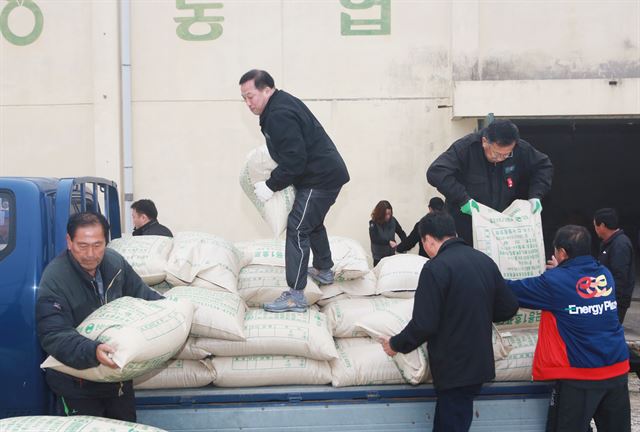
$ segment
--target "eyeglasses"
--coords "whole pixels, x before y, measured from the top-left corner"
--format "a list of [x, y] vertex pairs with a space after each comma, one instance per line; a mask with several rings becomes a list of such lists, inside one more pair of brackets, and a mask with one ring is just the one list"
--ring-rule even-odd
[[490, 144], [488, 144], [489, 149], [494, 159], [502, 161], [513, 157], [513, 150], [512, 150], [508, 153], [501, 153], [494, 150], [494, 145]]

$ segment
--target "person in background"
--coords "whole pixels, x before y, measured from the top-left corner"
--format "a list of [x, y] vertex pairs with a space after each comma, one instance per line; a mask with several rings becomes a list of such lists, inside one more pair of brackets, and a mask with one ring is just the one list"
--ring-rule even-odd
[[591, 256], [591, 236], [585, 227], [574, 225], [565, 225], [558, 230], [553, 241], [554, 253], [547, 270], [541, 276], [506, 282], [516, 296], [521, 307], [542, 310], [542, 314], [533, 364], [533, 379], [537, 381], [555, 381], [548, 413], [547, 432], [575, 432], [588, 431], [592, 417], [599, 432], [630, 432], [630, 404], [628, 388], [629, 352], [616, 307], [616, 286], [610, 271]]
[[542, 211], [541, 199], [550, 191], [553, 174], [553, 167], [548, 157], [520, 137], [518, 127], [509, 120], [496, 120], [481, 131], [467, 135], [456, 141], [430, 165], [427, 171], [427, 181], [446, 197], [446, 207], [454, 218], [458, 235], [471, 245], [473, 244], [471, 215], [473, 210], [479, 211], [479, 202], [499, 212], [504, 211], [515, 199], [528, 199], [533, 213]]
[[133, 236], [148, 235], [155, 235], [160, 236], [173, 237], [172, 232], [165, 226], [159, 223], [157, 219], [158, 215], [158, 212], [154, 202], [148, 199], [142, 199], [135, 202], [131, 205], [134, 227]]
[[393, 357], [397, 352], [408, 353], [427, 343], [428, 357], [437, 399], [433, 432], [468, 432], [473, 419], [473, 400], [480, 391], [483, 384], [495, 378], [495, 370], [492, 337], [492, 323], [510, 319], [518, 311], [518, 301], [508, 288], [495, 262], [485, 254], [474, 249], [457, 237], [453, 219], [446, 211], [427, 214], [420, 222], [419, 228], [422, 244], [431, 259], [425, 263], [419, 277], [411, 320], [401, 332], [389, 339], [381, 340], [385, 353]]
[[[397, 253], [405, 253], [412, 249], [417, 244], [419, 248], [419, 255], [428, 258], [428, 256], [420, 240], [419, 227], [419, 221], [418, 221], [409, 235], [397, 245], [396, 250]], [[428, 214], [438, 211], [443, 211], [445, 203], [440, 197], [434, 197], [430, 199], [428, 206]]]
[[[110, 357], [117, 347], [81, 335], [76, 329], [89, 315], [110, 301], [126, 296], [148, 300], [156, 300], [164, 298], [147, 286], [123, 257], [112, 249], [106, 247], [109, 237], [109, 224], [103, 215], [84, 211], [70, 217], [67, 226], [67, 249], [48, 264], [44, 271], [37, 292], [36, 313], [37, 334], [43, 350], [67, 366], [77, 369], [87, 369], [102, 365], [114, 369], [119, 368]], [[135, 398], [132, 380], [109, 383], [87, 381], [52, 369], [46, 369], [45, 376], [47, 383], [58, 399], [61, 415], [87, 415], [136, 422]]]
[[615, 284], [618, 315], [621, 324], [623, 323], [627, 310], [630, 305], [633, 291], [635, 284], [635, 277], [634, 254], [632, 242], [629, 238], [619, 226], [618, 215], [615, 209], [609, 208], [605, 208], [595, 211], [593, 223], [596, 234], [602, 240], [598, 258], [599, 262], [610, 270], [613, 276]]
[[369, 232], [371, 243], [371, 248], [374, 268], [382, 258], [394, 255], [397, 246], [396, 239], [397, 234], [401, 241], [406, 240], [406, 235], [399, 223], [393, 215], [393, 210], [391, 204], [385, 200], [381, 200], [375, 207], [371, 215], [371, 219], [369, 222]]

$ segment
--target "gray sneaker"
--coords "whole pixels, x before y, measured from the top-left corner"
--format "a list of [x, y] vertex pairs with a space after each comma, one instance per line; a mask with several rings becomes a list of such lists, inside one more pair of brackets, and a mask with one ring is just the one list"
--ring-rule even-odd
[[277, 299], [270, 303], [265, 303], [264, 306], [265, 311], [277, 313], [284, 312], [297, 312], [302, 313], [307, 311], [308, 304], [302, 293], [293, 293], [289, 290], [282, 293]]
[[308, 275], [316, 282], [321, 285], [329, 285], [334, 283], [334, 274], [331, 269], [323, 270], [319, 270], [313, 267], [308, 269]]

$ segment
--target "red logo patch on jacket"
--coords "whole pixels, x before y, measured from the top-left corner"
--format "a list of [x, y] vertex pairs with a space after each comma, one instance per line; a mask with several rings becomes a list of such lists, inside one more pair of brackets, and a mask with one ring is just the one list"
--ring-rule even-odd
[[608, 282], [606, 277], [604, 274], [597, 277], [591, 277], [587, 276], [579, 279], [576, 285], [576, 290], [579, 296], [585, 299], [589, 299], [597, 297], [604, 297], [609, 296], [612, 292], [613, 288], [608, 286]]

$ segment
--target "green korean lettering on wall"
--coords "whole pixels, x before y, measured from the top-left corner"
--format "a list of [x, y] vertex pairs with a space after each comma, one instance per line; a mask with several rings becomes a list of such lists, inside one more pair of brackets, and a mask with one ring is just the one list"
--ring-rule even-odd
[[[176, 33], [179, 38], [188, 41], [210, 41], [219, 38], [223, 32], [223, 27], [221, 23], [224, 21], [224, 17], [207, 15], [206, 13], [208, 9], [219, 9], [223, 8], [223, 4], [219, 2], [199, 3], [193, 2], [189, 3], [185, 0], [176, 0], [176, 8], [180, 10], [191, 10], [194, 16], [184, 17], [177, 17], [173, 20], [179, 24], [176, 29]], [[207, 33], [194, 33], [193, 26], [199, 23], [203, 23], [207, 25], [209, 29]]]
[[[17, 46], [26, 46], [36, 41], [41, 34], [43, 29], [44, 20], [42, 12], [38, 5], [32, 0], [8, 0], [8, 2], [4, 7], [0, 13], [0, 32], [7, 41]], [[12, 12], [19, 8], [26, 8], [33, 16], [34, 22], [32, 30], [28, 34], [21, 36], [14, 33], [10, 26], [10, 19]]]
[[359, 1], [351, 0], [339, 0], [342, 6], [353, 11], [367, 11], [367, 18], [360, 18], [361, 12], [357, 12], [358, 18], [353, 18], [353, 12], [349, 13], [341, 12], [341, 34], [345, 36], [362, 35], [368, 36], [371, 35], [389, 35], [391, 32], [391, 0], [363, 0]]

